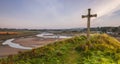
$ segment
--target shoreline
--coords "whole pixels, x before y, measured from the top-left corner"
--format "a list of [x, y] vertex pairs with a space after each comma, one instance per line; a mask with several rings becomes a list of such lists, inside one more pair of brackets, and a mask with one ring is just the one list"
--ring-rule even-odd
[[[21, 38], [16, 38], [11, 42], [13, 42], [22, 46], [27, 47], [32, 47], [34, 49], [35, 48], [42, 47], [48, 44], [53, 43], [57, 41], [63, 40], [65, 38], [61, 39], [53, 38], [48, 38], [34, 37], [19, 37]], [[9, 55], [13, 55], [18, 54], [19, 51], [24, 52], [29, 50], [27, 49], [23, 49], [13, 48], [7, 45], [1, 45], [0, 48], [0, 58], [3, 58], [8, 56]], [[120, 41], [120, 37], [117, 38], [115, 37], [118, 41]]]
[[15, 43], [17, 43], [23, 46], [28, 47], [34, 47], [32, 48], [41, 47], [43, 45], [45, 45], [56, 41], [63, 40], [63, 39], [50, 38], [46, 38], [32, 37], [29, 37], [25, 38], [18, 38], [12, 41]]
[[0, 57], [5, 57], [9, 55], [13, 55], [18, 53], [20, 51], [26, 51], [28, 50], [14, 48], [10, 47], [6, 45], [5, 46], [1, 46], [0, 49]]
[[[22, 46], [27, 47], [32, 47], [33, 49], [36, 48], [44, 46], [51, 43], [55, 42], [56, 41], [55, 37], [53, 40], [53, 38], [49, 38], [45, 39], [37, 37], [27, 37], [25, 38], [16, 38], [11, 42], [13, 42]], [[13, 55], [18, 54], [19, 51], [24, 52], [24, 51], [28, 51], [28, 49], [23, 49], [13, 48], [7, 45], [3, 45], [1, 46], [0, 47], [0, 58], [3, 58], [9, 55]], [[62, 40], [64, 39], [57, 39], [57, 41]]]
[[33, 49], [30, 47], [26, 47], [19, 45], [21, 44], [15, 43], [12, 41], [16, 39], [13, 38], [11, 39], [9, 39], [2, 43], [2, 45], [8, 45], [9, 47], [21, 49]]

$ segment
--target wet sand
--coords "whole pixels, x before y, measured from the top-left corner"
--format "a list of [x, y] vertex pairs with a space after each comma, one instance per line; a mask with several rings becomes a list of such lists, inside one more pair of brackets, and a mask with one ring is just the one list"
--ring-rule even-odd
[[21, 45], [26, 47], [30, 47], [34, 48], [44, 46], [42, 45], [47, 45], [48, 44], [62, 39], [57, 39], [49, 38], [45, 39], [37, 37], [30, 37], [28, 38], [19, 38], [14, 40], [14, 41], [12, 42], [17, 43]]
[[[17, 43], [23, 46], [28, 47], [36, 48], [39, 47], [46, 45], [50, 43], [52, 43], [59, 40], [63, 40], [61, 39], [52, 39], [48, 38], [50, 39], [45, 39], [37, 37], [30, 37], [26, 38], [17, 38], [12, 42]], [[10, 46], [6, 45], [4, 46], [0, 46], [0, 57], [5, 57], [5, 56], [17, 54], [19, 51], [27, 51], [27, 49], [21, 49], [9, 47]]]
[[18, 53], [20, 51], [27, 51], [24, 49], [20, 49], [14, 48], [7, 46], [0, 46], [0, 57], [5, 57], [9, 55], [13, 55]]

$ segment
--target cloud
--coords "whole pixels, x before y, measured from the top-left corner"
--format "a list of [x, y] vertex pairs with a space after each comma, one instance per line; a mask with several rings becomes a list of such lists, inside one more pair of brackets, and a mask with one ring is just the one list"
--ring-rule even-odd
[[[93, 18], [93, 20], [91, 24], [91, 26], [99, 26], [102, 19], [102, 22], [107, 20], [106, 19], [106, 15], [108, 19], [111, 16], [113, 16], [115, 11], [120, 10], [119, 5], [120, 7], [120, 1], [118, 0], [33, 0], [25, 0], [27, 1], [22, 0], [24, 1], [20, 4], [22, 5], [19, 10], [14, 10], [15, 8], [12, 10], [16, 12], [10, 13], [9, 14], [9, 10], [4, 12], [7, 12], [7, 14], [0, 15], [0, 19], [4, 19], [4, 20], [1, 21], [2, 28], [3, 27], [9, 27], [7, 26], [16, 27], [20, 27], [25, 28], [23, 27], [30, 28], [61, 28], [67, 28], [82, 27], [86, 27], [87, 21], [86, 19], [82, 19], [81, 16], [82, 15], [86, 15], [87, 13], [87, 9], [90, 8], [92, 9], [92, 14], [93, 14], [97, 13], [98, 17], [97, 18]], [[113, 20], [114, 21], [113, 19], [110, 24], [109, 22], [110, 26]], [[115, 21], [119, 20], [120, 20], [120, 19], [118, 19]], [[11, 22], [10, 24], [7, 22]], [[105, 25], [104, 23], [101, 25]], [[18, 24], [22, 23], [21, 24], [21, 25]], [[103, 18], [104, 16], [105, 18]], [[5, 19], [3, 18], [7, 18]]]
[[[120, 4], [120, 1], [118, 0], [98, 0], [100, 1], [96, 0], [92, 0], [95, 1], [91, 3], [90, 8], [92, 8], [92, 13], [94, 13], [92, 14], [97, 13], [98, 17], [93, 19], [92, 23], [91, 21], [91, 25], [92, 27], [103, 26], [118, 26], [120, 23], [119, 21], [120, 19], [116, 18], [120, 16], [119, 14], [117, 17], [114, 17], [115, 12], [114, 14], [114, 12], [120, 10], [120, 6], [119, 8]], [[87, 23], [83, 23], [84, 25]]]
[[96, 5], [95, 9], [97, 9], [95, 11], [98, 15], [100, 17], [105, 15], [109, 15], [113, 13], [115, 11], [120, 9], [118, 8], [120, 5], [120, 0], [105, 0], [107, 1], [103, 0], [102, 0], [101, 4], [97, 5]]

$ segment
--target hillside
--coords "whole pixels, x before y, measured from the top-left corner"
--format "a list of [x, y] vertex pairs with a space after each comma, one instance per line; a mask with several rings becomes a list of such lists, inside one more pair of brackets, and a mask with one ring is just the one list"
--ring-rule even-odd
[[46, 46], [39, 48], [35, 49], [25, 52], [19, 52], [19, 54], [17, 55], [9, 55], [8, 58], [5, 58], [0, 60], [0, 64], [120, 64], [120, 42], [118, 41], [114, 38], [105, 34], [94, 34], [96, 35], [92, 35], [89, 42], [86, 41], [86, 37], [84, 36], [79, 36], [69, 39], [65, 39], [67, 40], [55, 42]]

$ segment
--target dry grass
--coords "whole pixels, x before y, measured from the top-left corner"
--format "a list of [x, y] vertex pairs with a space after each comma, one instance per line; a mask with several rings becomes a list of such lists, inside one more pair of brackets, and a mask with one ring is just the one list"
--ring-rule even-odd
[[19, 34], [19, 32], [0, 32], [0, 35], [14, 35]]

